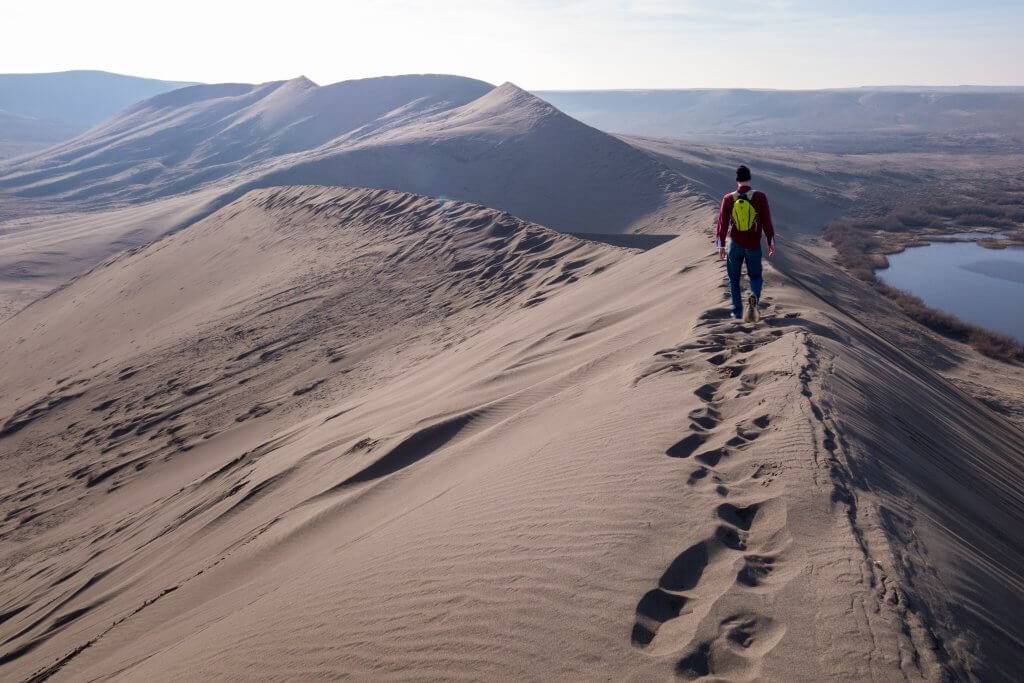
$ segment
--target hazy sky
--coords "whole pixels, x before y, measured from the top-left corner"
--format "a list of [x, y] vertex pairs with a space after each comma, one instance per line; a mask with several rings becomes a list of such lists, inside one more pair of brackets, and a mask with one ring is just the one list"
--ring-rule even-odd
[[305, 75], [322, 84], [353, 78], [400, 73], [455, 73], [498, 83], [510, 80], [527, 89], [730, 87], [804, 88], [902, 84], [1024, 84], [1024, 0], [851, 0], [847, 2], [788, 0], [713, 2], [704, 0], [570, 1], [546, 0], [437, 0], [422, 3], [397, 0], [330, 1], [285, 0], [261, 1], [179, 0], [157, 3], [115, 0], [36, 1], [3, 3], [4, 38], [0, 43], [0, 73], [95, 69], [174, 80], [262, 82]]

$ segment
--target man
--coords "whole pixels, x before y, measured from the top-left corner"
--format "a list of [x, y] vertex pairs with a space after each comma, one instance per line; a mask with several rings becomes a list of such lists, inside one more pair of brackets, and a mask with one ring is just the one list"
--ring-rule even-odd
[[756, 320], [757, 312], [757, 303], [760, 299], [763, 285], [761, 240], [763, 235], [767, 239], [768, 257], [774, 256], [775, 250], [774, 231], [767, 197], [763, 192], [751, 190], [751, 171], [746, 165], [740, 165], [736, 171], [737, 191], [726, 194], [722, 201], [717, 225], [715, 244], [719, 251], [719, 259], [727, 259], [727, 270], [730, 282], [733, 319], [743, 319], [743, 307], [741, 297], [741, 268], [745, 262], [751, 291], [748, 302], [751, 319]]

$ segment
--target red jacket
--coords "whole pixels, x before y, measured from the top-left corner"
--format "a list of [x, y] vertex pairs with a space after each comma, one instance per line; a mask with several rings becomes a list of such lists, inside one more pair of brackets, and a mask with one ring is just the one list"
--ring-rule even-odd
[[[751, 230], [743, 232], [733, 229], [731, 225], [731, 216], [733, 204], [733, 193], [729, 193], [724, 196], [722, 201], [717, 225], [715, 243], [717, 248], [723, 247], [728, 236], [735, 242], [746, 249], [756, 249], [760, 247], [762, 233], [767, 239], [769, 244], [774, 243], [774, 229], [767, 197], [764, 192], [756, 191], [751, 195], [751, 202], [757, 214], [754, 225]], [[750, 185], [741, 185], [738, 191], [745, 192], [750, 190]]]

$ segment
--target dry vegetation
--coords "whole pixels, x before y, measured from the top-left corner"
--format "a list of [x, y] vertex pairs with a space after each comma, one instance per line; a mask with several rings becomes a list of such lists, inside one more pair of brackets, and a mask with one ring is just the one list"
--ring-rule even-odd
[[840, 262], [856, 277], [871, 284], [875, 289], [898, 304], [908, 316], [945, 336], [968, 343], [984, 355], [1005, 361], [1024, 361], [1024, 347], [1012, 338], [965, 322], [956, 317], [929, 307], [918, 297], [883, 283], [875, 277], [875, 270], [887, 266], [885, 255], [921, 243], [921, 230], [954, 232], [982, 228], [993, 228], [1010, 232], [1011, 239], [1004, 242], [987, 241], [982, 244], [991, 248], [1000, 248], [1009, 243], [1024, 243], [1024, 179], [1022, 175], [1014, 178], [990, 178], [953, 186], [923, 184], [900, 196], [875, 196], [873, 205], [866, 207], [861, 214], [833, 221], [823, 233], [837, 251]]

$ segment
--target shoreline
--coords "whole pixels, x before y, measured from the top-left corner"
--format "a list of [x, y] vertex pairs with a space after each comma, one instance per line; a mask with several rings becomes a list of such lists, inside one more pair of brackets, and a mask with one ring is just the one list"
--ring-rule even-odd
[[[840, 228], [845, 224], [837, 222], [826, 228], [822, 236], [836, 249], [838, 263], [852, 275], [865, 282], [898, 305], [908, 317], [948, 338], [968, 344], [984, 355], [1003, 362], [1018, 364], [1024, 361], [1024, 344], [1013, 337], [966, 321], [956, 316], [931, 306], [914, 294], [887, 284], [878, 277], [877, 273], [890, 267], [888, 256], [914, 247], [925, 246], [934, 242], [977, 242], [981, 247], [992, 248], [981, 244], [978, 238], [954, 238], [955, 233], [976, 232], [963, 227], [951, 228], [948, 235], [929, 233], [925, 235], [879, 230], [868, 231], [854, 227]], [[1019, 228], [1008, 234], [993, 230], [991, 234], [1007, 234], [1006, 239], [981, 239], [981, 241], [1006, 243], [999, 247], [1024, 245], [1024, 229]]]

